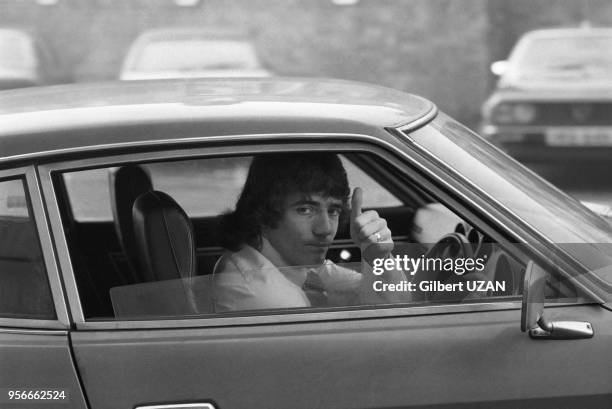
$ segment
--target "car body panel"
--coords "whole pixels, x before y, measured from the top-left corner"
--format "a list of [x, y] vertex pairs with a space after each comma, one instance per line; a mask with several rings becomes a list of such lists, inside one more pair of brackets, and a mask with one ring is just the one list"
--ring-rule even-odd
[[[607, 353], [612, 338], [611, 313], [597, 306], [552, 309], [561, 316], [584, 320], [588, 318], [598, 330], [597, 339], [556, 342], [537, 342], [518, 331], [519, 310], [442, 315], [384, 318], [373, 320], [343, 320], [325, 323], [278, 324], [221, 328], [132, 331], [89, 331], [76, 333], [73, 338], [75, 354], [82, 367], [83, 379], [92, 407], [101, 409], [132, 406], [158, 402], [213, 402], [221, 408], [351, 408], [366, 407], [387, 408], [410, 407], [514, 407], [553, 408], [574, 406], [600, 408], [612, 399], [609, 388], [612, 378], [611, 371], [592, 372]], [[572, 342], [572, 355], [559, 359], [566, 349]]]
[[8, 390], [33, 391], [49, 390], [64, 391], [66, 398], [48, 399], [36, 403], [44, 403], [46, 408], [87, 409], [88, 407], [81, 389], [80, 380], [73, 364], [71, 348], [67, 331], [11, 329], [0, 328], [0, 383], [3, 395], [0, 399], [0, 406], [11, 403], [21, 407], [23, 402], [7, 400], [5, 395]]

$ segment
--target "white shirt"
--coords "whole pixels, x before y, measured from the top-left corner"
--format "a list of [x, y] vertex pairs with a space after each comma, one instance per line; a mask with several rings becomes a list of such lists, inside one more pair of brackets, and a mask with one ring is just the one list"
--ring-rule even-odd
[[356, 271], [339, 266], [328, 260], [318, 266], [306, 266], [278, 268], [259, 251], [248, 245], [244, 245], [238, 252], [227, 252], [220, 258], [215, 267], [214, 272], [215, 303], [217, 312], [259, 309], [274, 309], [310, 307], [311, 303], [302, 288], [309, 271], [315, 271], [329, 296], [331, 305], [337, 305], [351, 302], [355, 299], [362, 282], [362, 274]]

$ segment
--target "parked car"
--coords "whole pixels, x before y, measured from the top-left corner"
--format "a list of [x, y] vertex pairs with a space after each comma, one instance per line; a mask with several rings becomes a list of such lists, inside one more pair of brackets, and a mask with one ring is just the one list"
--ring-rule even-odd
[[[558, 190], [443, 113], [427, 99], [385, 88], [346, 81], [283, 79], [228, 79], [220, 80], [173, 80], [72, 85], [5, 92], [0, 101], [0, 370], [1, 402], [9, 404], [43, 402], [50, 408], [276, 408], [523, 407], [606, 407], [612, 397], [612, 227], [604, 220]], [[219, 216], [234, 206], [253, 158], [270, 153], [333, 152], [342, 159], [351, 186], [363, 187], [365, 209], [375, 210], [386, 219], [395, 243], [394, 256], [401, 260], [443, 257], [456, 267], [417, 271], [419, 292], [398, 302], [221, 312], [216, 310], [213, 266], [224, 251], [219, 240]], [[479, 276], [486, 289], [439, 291], [426, 287], [435, 280], [443, 284], [468, 282], [473, 274], [458, 272], [458, 265], [471, 257], [484, 263]], [[326, 257], [336, 263], [362, 263], [346, 227], [340, 229]], [[174, 222], [149, 216], [169, 213], [138, 205], [152, 190], [166, 198]], [[165, 240], [171, 230], [180, 241]]]
[[483, 124], [481, 132], [484, 136], [520, 160], [531, 163], [553, 163], [609, 161], [612, 150], [612, 120], [609, 114], [612, 108], [612, 28], [576, 28], [545, 29], [529, 32], [520, 38], [507, 61], [498, 61], [492, 65], [492, 71], [500, 76], [497, 88], [484, 104], [482, 110]]
[[199, 77], [263, 77], [270, 76], [270, 72], [263, 68], [254, 45], [244, 37], [233, 34], [221, 34], [195, 28], [169, 28], [148, 30], [139, 35], [130, 48], [124, 60], [120, 75], [121, 80], [155, 79], [166, 78]]
[[0, 90], [24, 87], [55, 84], [69, 82], [69, 75], [63, 71], [61, 65], [52, 51], [42, 40], [30, 31], [11, 28], [0, 28]]

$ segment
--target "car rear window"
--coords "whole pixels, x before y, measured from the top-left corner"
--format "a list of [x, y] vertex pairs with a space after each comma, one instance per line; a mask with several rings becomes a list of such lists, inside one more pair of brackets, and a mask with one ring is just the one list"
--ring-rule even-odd
[[35, 224], [31, 214], [29, 201], [25, 192], [24, 183], [21, 179], [0, 181], [0, 317], [11, 318], [56, 319], [55, 313]]
[[516, 68], [520, 75], [524, 77], [561, 76], [569, 78], [574, 77], [581, 79], [608, 77], [612, 77], [612, 36], [597, 35], [599, 36], [567, 36], [555, 38], [542, 38], [534, 39], [525, 45], [521, 53], [517, 54]]
[[0, 31], [0, 68], [11, 69], [33, 69], [35, 65], [35, 53], [33, 44], [25, 35], [18, 33]]
[[237, 41], [213, 41], [193, 39], [187, 40], [169, 40], [152, 42], [145, 45], [135, 59], [132, 69], [136, 71], [164, 70], [183, 71], [224, 70], [250, 70], [259, 69], [260, 65], [254, 49], [250, 43]]

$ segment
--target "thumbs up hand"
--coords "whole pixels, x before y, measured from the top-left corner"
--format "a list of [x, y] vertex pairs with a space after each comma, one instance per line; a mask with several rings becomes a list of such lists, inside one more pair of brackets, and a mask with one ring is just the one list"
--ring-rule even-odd
[[394, 245], [390, 230], [387, 226], [386, 220], [380, 217], [377, 212], [373, 210], [362, 212], [363, 194], [362, 189], [358, 187], [354, 189], [351, 201], [350, 226], [350, 230], [351, 238], [356, 245], [360, 247], [362, 258], [372, 265], [374, 259], [379, 258], [386, 258], [392, 252]]

